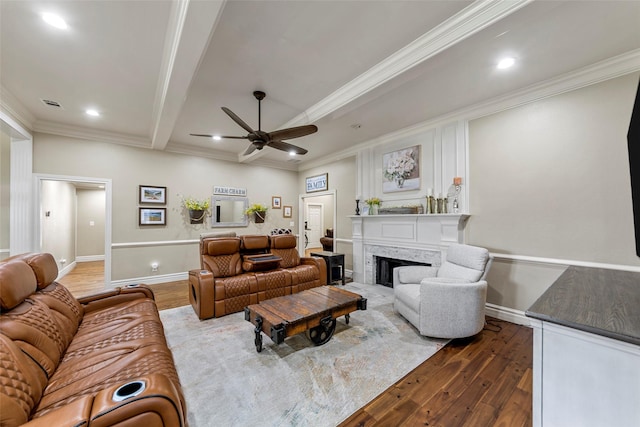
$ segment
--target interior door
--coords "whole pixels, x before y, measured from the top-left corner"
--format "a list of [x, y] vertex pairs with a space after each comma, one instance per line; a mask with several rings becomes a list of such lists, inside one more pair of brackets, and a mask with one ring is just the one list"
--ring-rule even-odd
[[307, 214], [308, 212], [307, 226], [308, 230], [307, 235], [309, 241], [308, 248], [318, 248], [322, 247], [319, 239], [323, 236], [322, 232], [323, 228], [323, 204], [308, 204]]

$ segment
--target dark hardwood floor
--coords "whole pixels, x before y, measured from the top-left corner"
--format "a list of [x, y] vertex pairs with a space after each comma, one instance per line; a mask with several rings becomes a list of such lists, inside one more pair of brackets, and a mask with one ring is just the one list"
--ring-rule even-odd
[[[390, 427], [401, 426], [476, 427], [501, 426], [508, 427], [531, 426], [532, 396], [532, 330], [526, 327], [487, 317], [487, 323], [483, 331], [470, 339], [454, 340], [433, 356], [344, 421], [339, 427], [366, 426]], [[102, 262], [78, 263], [75, 269], [60, 280], [77, 297], [104, 289], [104, 279]], [[168, 283], [151, 285], [159, 310], [189, 305], [187, 280]]]

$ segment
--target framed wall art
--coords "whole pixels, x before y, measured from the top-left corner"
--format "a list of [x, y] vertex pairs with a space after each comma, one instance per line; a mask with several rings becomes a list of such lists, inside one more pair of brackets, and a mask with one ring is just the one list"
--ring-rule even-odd
[[410, 147], [384, 154], [382, 158], [383, 162], [382, 174], [383, 178], [382, 189], [384, 193], [416, 190], [420, 189], [420, 145]]
[[306, 184], [306, 192], [308, 193], [328, 190], [328, 173], [317, 175], [318, 176], [307, 177], [305, 182]]
[[158, 226], [158, 225], [162, 226], [166, 225], [166, 208], [148, 208], [141, 207], [139, 210], [139, 225], [141, 226], [154, 225]]
[[149, 186], [143, 185], [139, 185], [139, 204], [157, 204], [162, 205], [166, 204], [166, 187]]
[[284, 206], [283, 209], [283, 217], [286, 218], [292, 218], [292, 206]]
[[281, 197], [279, 196], [272, 196], [272, 208], [275, 209], [281, 209], [282, 205], [281, 204]]

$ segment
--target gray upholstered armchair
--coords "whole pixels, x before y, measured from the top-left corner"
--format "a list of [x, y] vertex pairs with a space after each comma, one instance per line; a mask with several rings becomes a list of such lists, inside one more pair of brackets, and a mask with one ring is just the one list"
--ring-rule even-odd
[[448, 249], [446, 259], [440, 267], [414, 266], [396, 267], [393, 272], [394, 302], [394, 309], [416, 327], [422, 335], [441, 338], [459, 338], [473, 336], [484, 328], [487, 283], [484, 279], [491, 263], [488, 249], [467, 245], [453, 244]]

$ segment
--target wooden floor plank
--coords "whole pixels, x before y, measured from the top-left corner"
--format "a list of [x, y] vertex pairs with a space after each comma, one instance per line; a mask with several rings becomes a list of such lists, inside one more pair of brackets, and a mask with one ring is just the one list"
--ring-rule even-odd
[[[530, 328], [488, 317], [486, 327], [474, 338], [453, 341], [341, 423], [340, 427], [363, 426], [445, 426], [503, 426], [507, 427], [531, 426], [532, 388], [532, 332]], [[76, 297], [104, 290], [103, 262], [78, 263], [75, 269], [60, 280]], [[188, 305], [188, 280], [151, 285], [159, 310]]]

